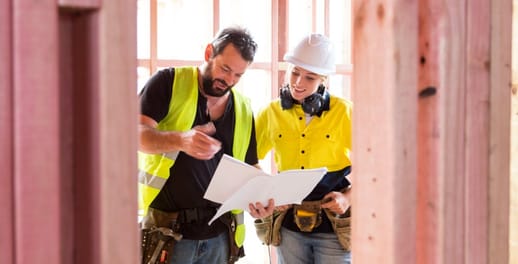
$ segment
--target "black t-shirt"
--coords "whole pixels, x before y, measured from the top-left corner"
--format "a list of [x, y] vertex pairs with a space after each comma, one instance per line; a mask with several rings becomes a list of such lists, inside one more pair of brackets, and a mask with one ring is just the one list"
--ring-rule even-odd
[[[216, 128], [216, 134], [212, 136], [222, 143], [222, 148], [211, 160], [198, 160], [182, 152], [177, 157], [174, 165], [170, 170], [170, 176], [165, 185], [151, 204], [150, 207], [169, 212], [192, 208], [216, 208], [221, 205], [202, 198], [219, 162], [224, 153], [232, 156], [232, 152], [235, 118], [233, 96], [229, 101], [222, 117], [213, 121]], [[143, 88], [139, 96], [140, 101], [141, 113], [159, 122], [167, 115], [172, 94], [172, 86], [174, 78], [174, 68], [169, 68], [160, 71], [153, 75]], [[226, 231], [226, 227], [219, 221], [215, 221], [211, 226], [207, 225], [209, 218], [205, 221], [193, 224], [184, 224], [181, 231], [186, 239], [207, 239]], [[206, 113], [207, 105], [206, 98], [198, 91], [197, 110], [193, 126], [205, 124], [211, 121]], [[252, 133], [245, 160], [246, 163], [253, 165], [258, 163], [255, 135], [255, 128], [252, 122]]]

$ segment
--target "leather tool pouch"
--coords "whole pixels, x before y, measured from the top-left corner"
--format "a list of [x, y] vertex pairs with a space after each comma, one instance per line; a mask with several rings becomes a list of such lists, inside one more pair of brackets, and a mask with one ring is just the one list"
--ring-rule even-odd
[[257, 235], [260, 240], [263, 244], [268, 245], [279, 246], [281, 241], [281, 236], [280, 231], [282, 224], [284, 218], [288, 210], [280, 212], [274, 212], [274, 214], [268, 217], [260, 219], [255, 219], [254, 223], [256, 230]]
[[337, 215], [327, 209], [324, 210], [332, 225], [333, 229], [335, 232], [342, 247], [347, 251], [351, 251], [351, 209], [349, 208], [344, 215]]
[[179, 232], [179, 226], [176, 221], [178, 214], [176, 213], [167, 213], [149, 207], [149, 212], [144, 218], [141, 223], [141, 264], [147, 264], [170, 263], [175, 243], [183, 237]]
[[244, 248], [237, 245], [235, 241], [236, 223], [236, 221], [233, 214], [229, 213], [226, 213], [226, 214], [220, 217], [220, 220], [228, 227], [228, 231], [229, 251], [230, 249], [229, 255], [229, 259], [228, 263], [231, 264], [235, 263], [238, 259], [245, 256]]
[[262, 243], [266, 245], [270, 245], [272, 241], [273, 223], [273, 215], [267, 216], [269, 217], [254, 220], [254, 224], [257, 236]]
[[298, 228], [303, 232], [311, 232], [314, 228], [319, 226], [322, 221], [322, 210], [320, 206], [322, 201], [305, 201], [300, 205], [294, 205], [293, 207], [294, 221]]

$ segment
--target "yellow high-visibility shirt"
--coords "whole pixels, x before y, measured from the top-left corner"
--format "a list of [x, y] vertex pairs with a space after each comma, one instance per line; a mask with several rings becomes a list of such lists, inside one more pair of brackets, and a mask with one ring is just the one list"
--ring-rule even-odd
[[352, 102], [335, 96], [330, 95], [330, 109], [323, 112], [321, 116], [313, 116], [311, 121], [306, 126], [306, 116], [300, 104], [295, 104], [292, 108], [283, 110], [278, 99], [273, 101], [258, 113], [256, 120], [257, 151], [259, 159], [263, 159], [268, 152], [273, 149], [275, 162], [279, 172], [291, 169], [308, 169], [326, 167], [328, 171], [337, 171], [351, 165], [350, 154], [352, 143]]

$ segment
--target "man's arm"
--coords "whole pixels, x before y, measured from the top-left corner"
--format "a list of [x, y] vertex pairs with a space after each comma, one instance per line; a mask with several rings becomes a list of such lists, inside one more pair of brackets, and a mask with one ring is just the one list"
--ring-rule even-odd
[[158, 123], [150, 117], [144, 115], [140, 115], [139, 128], [139, 150], [146, 153], [155, 154], [172, 152], [177, 151], [182, 151], [195, 158], [202, 160], [206, 160], [211, 158], [221, 149], [221, 142], [209, 136], [214, 133], [215, 129], [212, 123], [209, 123], [201, 126], [197, 126], [185, 132], [173, 131], [160, 131], [157, 129]]

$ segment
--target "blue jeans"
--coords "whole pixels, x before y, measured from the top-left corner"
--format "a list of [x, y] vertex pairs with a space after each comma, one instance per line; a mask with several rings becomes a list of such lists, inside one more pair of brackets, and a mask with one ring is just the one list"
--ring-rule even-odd
[[283, 227], [281, 230], [281, 243], [277, 250], [279, 259], [279, 263], [284, 264], [343, 264], [351, 264], [351, 252], [345, 251], [341, 246], [335, 233], [304, 233], [294, 232]]
[[178, 264], [224, 264], [228, 263], [229, 255], [228, 234], [224, 232], [216, 237], [205, 240], [193, 240], [183, 239], [177, 242], [174, 248], [171, 263]]

